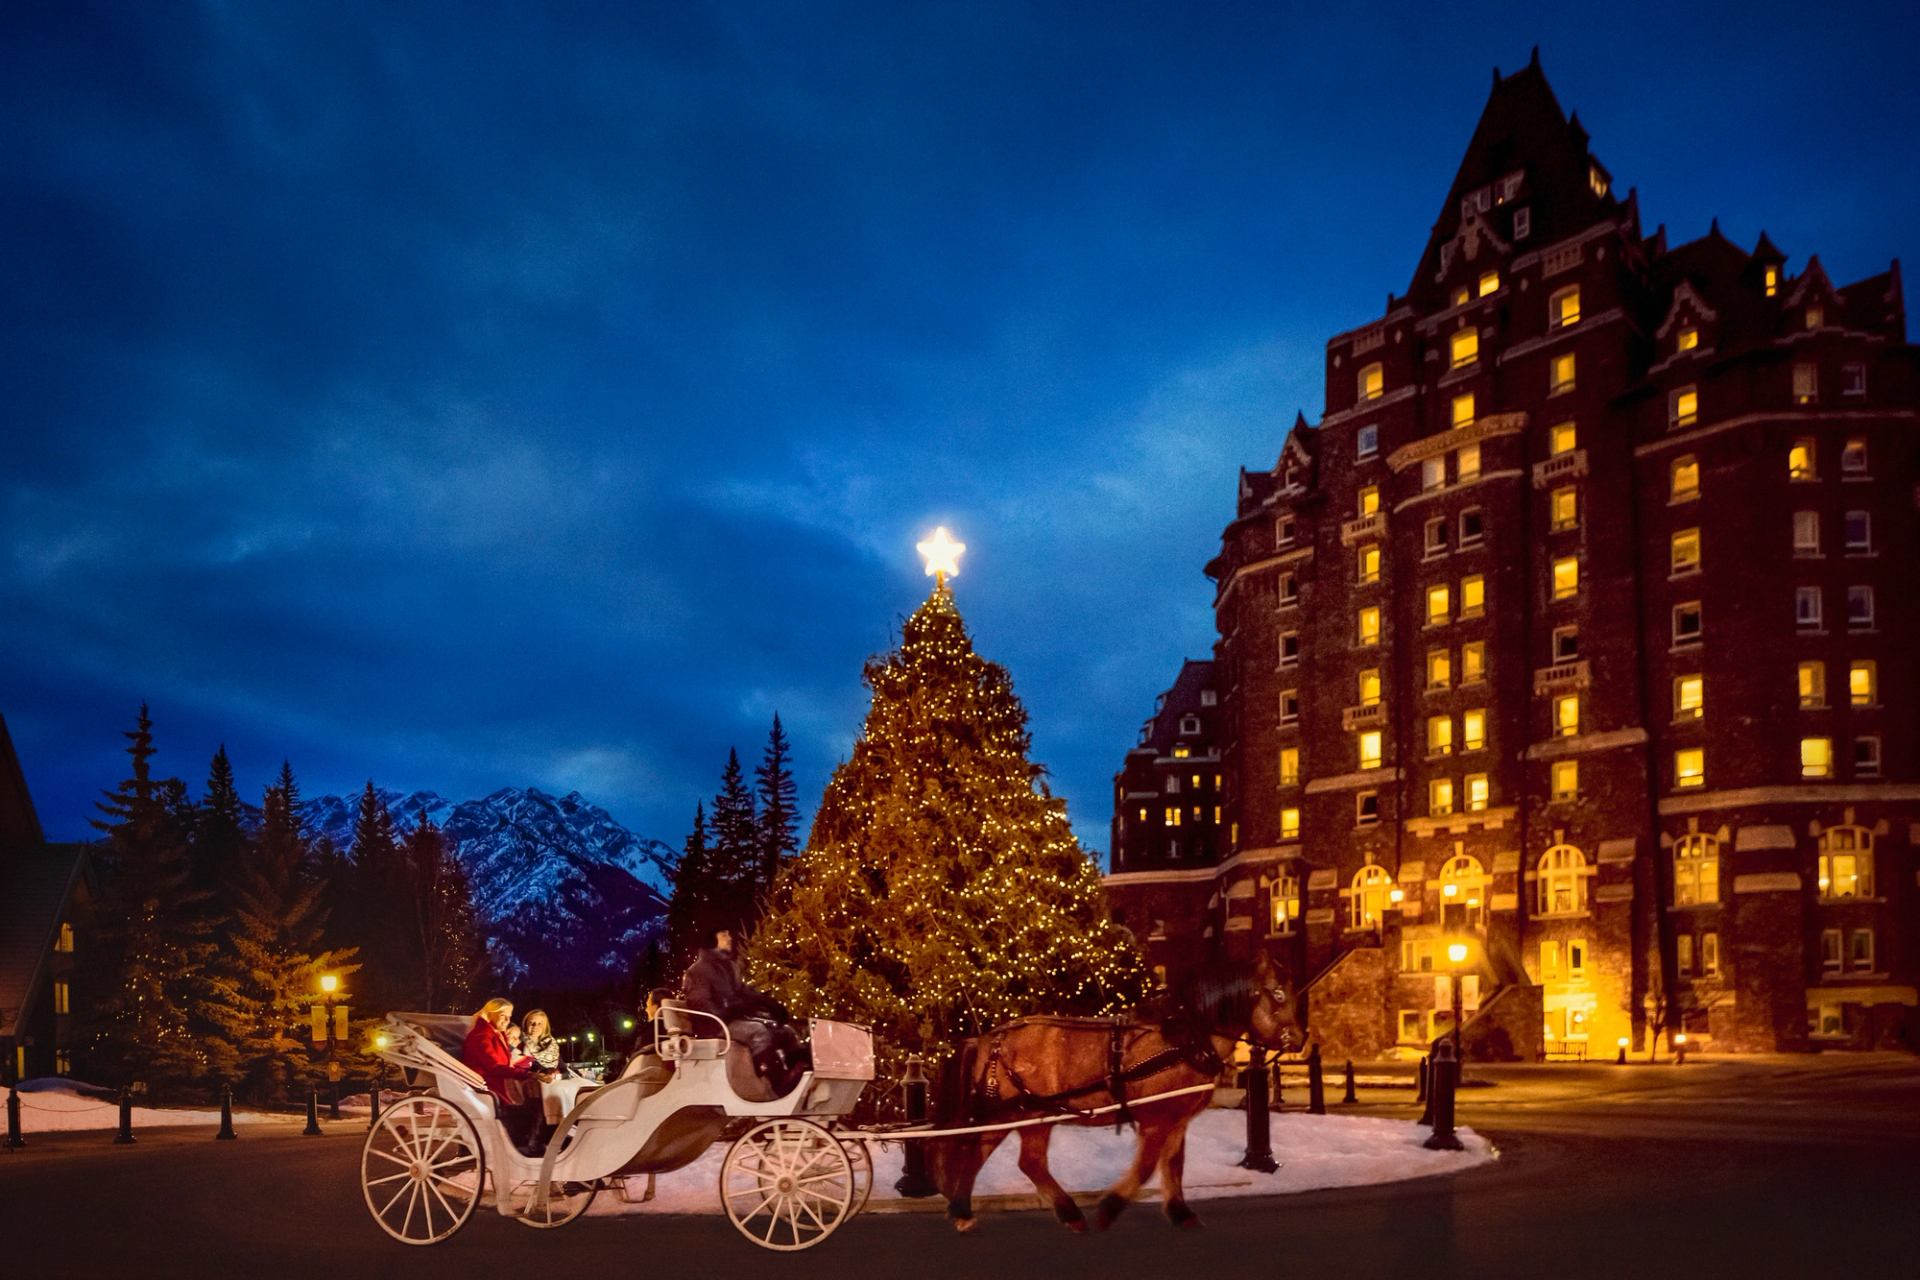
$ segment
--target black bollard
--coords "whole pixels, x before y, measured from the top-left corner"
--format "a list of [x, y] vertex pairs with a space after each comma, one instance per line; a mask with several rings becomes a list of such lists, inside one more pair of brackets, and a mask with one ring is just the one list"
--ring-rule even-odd
[[221, 1094], [221, 1114], [220, 1127], [215, 1140], [227, 1141], [238, 1139], [234, 1128], [232, 1112], [232, 1101], [233, 1093], [231, 1085], [224, 1085]]
[[1416, 1080], [1416, 1102], [1426, 1103], [1429, 1097], [1430, 1083], [1430, 1060], [1427, 1055], [1423, 1055], [1418, 1064]]
[[1437, 1050], [1432, 1054], [1422, 1058], [1422, 1098], [1424, 1105], [1418, 1124], [1430, 1127], [1434, 1125], [1435, 1095], [1438, 1091], [1438, 1079], [1440, 1072], [1440, 1056]]
[[1317, 1043], [1311, 1047], [1308, 1057], [1309, 1114], [1326, 1115], [1322, 1061], [1319, 1047]]
[[117, 1145], [129, 1145], [136, 1141], [132, 1132], [132, 1094], [130, 1086], [123, 1086], [119, 1098], [119, 1128], [113, 1143]]
[[21, 1104], [16, 1087], [10, 1083], [6, 1107], [7, 1117], [7, 1133], [4, 1146], [10, 1150], [23, 1148], [26, 1144], [23, 1136], [21, 1116]]
[[1252, 1055], [1245, 1073], [1246, 1089], [1244, 1103], [1247, 1115], [1247, 1149], [1240, 1167], [1265, 1173], [1274, 1173], [1279, 1166], [1272, 1156], [1270, 1126], [1268, 1114], [1268, 1077], [1264, 1050], [1256, 1047], [1251, 1050]]
[[1342, 1100], [1344, 1104], [1353, 1104], [1357, 1102], [1355, 1073], [1352, 1059], [1347, 1059], [1345, 1065], [1344, 1092]]
[[338, 1121], [341, 1117], [340, 1108], [340, 1083], [337, 1077], [332, 1080], [329, 1107], [329, 1118]]
[[307, 1117], [306, 1125], [302, 1132], [303, 1136], [320, 1136], [323, 1132], [318, 1121], [318, 1089], [310, 1087], [306, 1113]]
[[1460, 1074], [1460, 1062], [1453, 1057], [1451, 1043], [1443, 1041], [1439, 1048], [1434, 1067], [1432, 1110], [1433, 1114], [1432, 1133], [1423, 1145], [1428, 1149], [1441, 1150], [1462, 1150], [1463, 1146], [1455, 1134], [1455, 1096]]
[[[925, 1151], [921, 1142], [909, 1140], [904, 1143], [903, 1174], [895, 1183], [895, 1190], [904, 1198], [925, 1198], [939, 1193], [927, 1171]], [[924, 1123], [928, 1117], [928, 1085], [920, 1056], [909, 1056], [902, 1087], [907, 1122], [914, 1124]]]
[[382, 1098], [384, 1083], [384, 1065], [380, 1064], [376, 1069], [369, 1092], [370, 1113], [369, 1126], [370, 1131], [376, 1127], [382, 1108]]

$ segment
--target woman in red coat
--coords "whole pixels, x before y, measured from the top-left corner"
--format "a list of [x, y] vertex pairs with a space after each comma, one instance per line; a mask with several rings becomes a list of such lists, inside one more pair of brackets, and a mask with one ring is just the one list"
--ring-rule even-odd
[[541, 1135], [543, 1116], [538, 1074], [520, 1064], [527, 1061], [511, 1052], [504, 1031], [512, 1022], [513, 1004], [497, 997], [488, 1001], [476, 1015], [463, 1045], [462, 1062], [481, 1076], [498, 1103], [499, 1114], [516, 1148], [524, 1155], [540, 1156], [546, 1145]]

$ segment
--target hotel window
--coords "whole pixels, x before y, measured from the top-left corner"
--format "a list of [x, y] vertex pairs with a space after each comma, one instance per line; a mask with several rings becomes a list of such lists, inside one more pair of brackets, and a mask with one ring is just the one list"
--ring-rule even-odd
[[1676, 937], [1676, 971], [1681, 978], [1689, 978], [1693, 976], [1694, 949], [1692, 936], [1688, 934], [1681, 934]]
[[1569, 421], [1554, 425], [1549, 431], [1549, 455], [1557, 457], [1573, 452], [1577, 445], [1577, 428], [1574, 422]]
[[1578, 323], [1581, 317], [1580, 291], [1577, 285], [1564, 288], [1551, 295], [1549, 307], [1550, 328], [1563, 328]]
[[1674, 532], [1670, 538], [1670, 574], [1675, 575], [1699, 571], [1701, 556], [1700, 532], [1696, 527]]
[[1577, 799], [1579, 794], [1579, 770], [1577, 761], [1567, 760], [1553, 763], [1550, 773], [1551, 798], [1556, 801], [1569, 801]]
[[1851, 662], [1849, 670], [1849, 700], [1851, 705], [1865, 707], [1877, 705], [1877, 674], [1875, 661], [1869, 660], [1858, 660]]
[[1182, 809], [1178, 806], [1167, 806], [1164, 811], [1164, 825], [1171, 827], [1179, 827], [1182, 822]]
[[1468, 327], [1454, 332], [1450, 339], [1450, 352], [1451, 368], [1458, 369], [1474, 363], [1478, 356], [1478, 333], [1476, 328]]
[[1382, 759], [1382, 736], [1379, 730], [1368, 730], [1357, 734], [1357, 745], [1358, 767], [1362, 769], [1372, 769], [1380, 767]]
[[1382, 683], [1378, 668], [1362, 669], [1358, 674], [1358, 688], [1359, 706], [1366, 707], [1377, 705], [1381, 700]]
[[1164, 791], [1168, 794], [1178, 794], [1181, 790], [1181, 784], [1177, 775], [1168, 775], [1164, 781]]
[[1675, 752], [1674, 758], [1675, 770], [1675, 787], [1683, 789], [1704, 787], [1704, 750], [1700, 748], [1685, 748]]
[[1859, 778], [1871, 778], [1880, 776], [1881, 766], [1880, 739], [1876, 736], [1864, 736], [1853, 739], [1852, 775]]
[[1486, 714], [1484, 709], [1469, 709], [1462, 714], [1462, 751], [1476, 751], [1485, 747], [1485, 732]]
[[1300, 782], [1300, 750], [1294, 747], [1282, 748], [1280, 753], [1279, 766], [1280, 783], [1284, 786], [1294, 786]]
[[1802, 586], [1795, 589], [1795, 615], [1796, 625], [1803, 630], [1818, 629], [1823, 624], [1823, 596], [1820, 588], [1813, 586]]
[[1697, 328], [1690, 326], [1679, 329], [1676, 339], [1676, 352], [1683, 352], [1696, 349], [1699, 342], [1699, 337]]
[[1764, 268], [1763, 277], [1764, 296], [1773, 297], [1777, 292], [1779, 281], [1779, 271], [1777, 266], [1769, 265]]
[[1674, 906], [1686, 906], [1719, 902], [1719, 844], [1715, 838], [1698, 832], [1679, 838], [1674, 845]]
[[1871, 553], [1872, 548], [1871, 519], [1870, 513], [1863, 511], [1850, 511], [1845, 514], [1843, 525], [1845, 550], [1851, 554]]
[[1841, 393], [1845, 396], [1864, 396], [1866, 391], [1866, 366], [1860, 363], [1849, 363], [1843, 365], [1841, 369], [1842, 380]]
[[1202, 706], [1214, 706], [1217, 702], [1217, 695], [1214, 690], [1209, 689], [1201, 691], [1200, 700]]
[[1607, 195], [1610, 185], [1609, 178], [1599, 166], [1590, 164], [1589, 175], [1589, 186], [1595, 196], [1603, 198]]
[[1873, 629], [1875, 622], [1874, 589], [1870, 586], [1856, 585], [1848, 587], [1848, 629], [1857, 631]]
[[1530, 237], [1531, 225], [1530, 207], [1520, 207], [1515, 210], [1513, 216], [1513, 237], [1517, 241], [1526, 239]]
[[1357, 495], [1357, 516], [1363, 518], [1376, 514], [1380, 509], [1378, 489], [1373, 485], [1366, 485], [1359, 489]]
[[1429, 716], [1427, 723], [1427, 753], [1429, 757], [1451, 755], [1453, 743], [1453, 723], [1451, 717], [1446, 715]]
[[1670, 464], [1670, 502], [1681, 502], [1699, 497], [1699, 470], [1697, 461], [1692, 455], [1684, 455]]
[[1478, 444], [1465, 446], [1456, 451], [1456, 478], [1458, 482], [1465, 483], [1478, 479], [1481, 473], [1481, 450]]
[[1817, 399], [1817, 370], [1815, 365], [1803, 362], [1795, 364], [1792, 369], [1793, 397], [1796, 404], [1805, 405], [1814, 403]]
[[1451, 663], [1449, 651], [1445, 649], [1435, 649], [1428, 652], [1426, 659], [1426, 689], [1437, 690], [1449, 688], [1451, 681]]
[[1579, 590], [1579, 565], [1576, 557], [1561, 557], [1552, 561], [1552, 598], [1556, 600], [1568, 599], [1576, 596]]
[[55, 980], [52, 985], [53, 1001], [53, 1010], [56, 1015], [67, 1015], [71, 1013], [71, 996], [69, 983], [59, 980]]
[[1297, 574], [1292, 571], [1283, 571], [1277, 576], [1276, 592], [1277, 600], [1280, 605], [1291, 605], [1297, 603], [1299, 596], [1299, 587]]
[[1296, 690], [1284, 690], [1279, 693], [1279, 722], [1283, 725], [1289, 725], [1297, 723], [1299, 710], [1298, 694]]
[[1565, 915], [1586, 910], [1586, 861], [1580, 850], [1574, 846], [1561, 844], [1548, 849], [1541, 857], [1538, 870], [1539, 912], [1543, 915]]
[[1452, 398], [1450, 412], [1450, 420], [1452, 428], [1463, 428], [1471, 425], [1475, 417], [1475, 400], [1472, 393], [1463, 393]]
[[1424, 553], [1429, 558], [1447, 553], [1450, 523], [1446, 517], [1439, 517], [1427, 521], [1424, 527]]
[[1843, 447], [1841, 458], [1841, 471], [1844, 477], [1865, 477], [1868, 472], [1868, 448], [1865, 439], [1855, 438], [1847, 441]]
[[1871, 929], [1856, 929], [1851, 932], [1849, 963], [1851, 970], [1858, 973], [1867, 973], [1875, 970], [1875, 957], [1874, 934]]
[[1361, 645], [1377, 645], [1380, 640], [1380, 609], [1376, 606], [1368, 606], [1359, 610], [1357, 617], [1357, 642]]
[[1804, 314], [1804, 327], [1810, 330], [1820, 328], [1824, 321], [1824, 312], [1820, 306], [1815, 305], [1806, 307]]
[[1554, 732], [1556, 736], [1569, 737], [1578, 735], [1580, 731], [1580, 700], [1577, 694], [1556, 696], [1553, 703], [1554, 715]]
[[1549, 497], [1550, 531], [1562, 531], [1577, 527], [1579, 520], [1579, 502], [1577, 489], [1571, 485], [1553, 489]]
[[1483, 616], [1485, 611], [1485, 592], [1484, 577], [1480, 575], [1469, 575], [1460, 581], [1460, 618], [1475, 618]]
[[1138, 810], [1138, 820], [1142, 823], [1148, 822], [1149, 811], [1147, 807], [1141, 806]]
[[1485, 298], [1499, 289], [1500, 278], [1497, 271], [1488, 271], [1481, 274], [1478, 281], [1478, 296]]
[[1412, 973], [1431, 973], [1434, 969], [1434, 945], [1432, 940], [1419, 939], [1417, 940], [1403, 940], [1400, 966], [1401, 972]]
[[1356, 793], [1355, 802], [1355, 825], [1362, 827], [1376, 825], [1379, 820], [1379, 800], [1377, 791], [1368, 790]]
[[1357, 552], [1357, 581], [1361, 584], [1369, 584], [1377, 582], [1380, 576], [1381, 552], [1378, 544], [1368, 543], [1360, 546]]
[[1840, 929], [1823, 930], [1821, 941], [1821, 956], [1823, 973], [1838, 974], [1843, 971], [1843, 935]]
[[1370, 424], [1360, 427], [1356, 432], [1356, 458], [1367, 459], [1376, 455], [1378, 448], [1378, 425]]
[[1280, 875], [1270, 888], [1271, 920], [1271, 932], [1275, 934], [1289, 934], [1295, 931], [1300, 912], [1300, 886], [1298, 878], [1290, 875]]
[[1461, 647], [1461, 660], [1460, 683], [1465, 686], [1482, 682], [1486, 677], [1485, 644], [1481, 641], [1465, 642]]
[[[1459, 545], [1464, 548], [1479, 544], [1484, 538], [1484, 515], [1480, 508], [1470, 508], [1461, 512], [1459, 519], [1460, 528]], [[1463, 457], [1466, 451], [1462, 450]]]
[[1300, 654], [1300, 638], [1298, 632], [1283, 632], [1279, 638], [1278, 666], [1282, 669], [1292, 668], [1298, 665]]
[[1827, 704], [1824, 671], [1824, 663], [1819, 661], [1802, 661], [1797, 664], [1797, 694], [1799, 708], [1812, 709], [1824, 708]]
[[1803, 778], [1828, 778], [1833, 777], [1832, 740], [1825, 737], [1805, 737], [1800, 740], [1800, 773]]
[[1368, 401], [1378, 398], [1383, 394], [1384, 386], [1383, 364], [1373, 363], [1362, 368], [1357, 374], [1357, 394], [1360, 401]]
[[1675, 678], [1673, 688], [1674, 720], [1681, 720], [1702, 718], [1704, 708], [1704, 678], [1700, 675], [1686, 675]]
[[[1181, 732], [1199, 733], [1199, 723], [1197, 717], [1187, 717], [1182, 721]], [[1174, 745], [1172, 752], [1173, 757], [1177, 759], [1185, 759], [1191, 755], [1191, 748], [1184, 743]], [[1190, 723], [1194, 727], [1190, 729], [1187, 727]]]
[[1426, 594], [1426, 621], [1428, 626], [1445, 625], [1451, 618], [1451, 596], [1450, 587], [1446, 584], [1437, 584], [1428, 588]]
[[1483, 895], [1487, 881], [1482, 865], [1476, 858], [1465, 854], [1456, 854], [1443, 865], [1440, 872], [1441, 922], [1443, 928], [1484, 926], [1486, 905]]
[[1796, 556], [1811, 557], [1820, 555], [1820, 542], [1818, 512], [1803, 510], [1794, 512], [1792, 521], [1793, 551]]
[[72, 953], [74, 949], [74, 931], [71, 923], [63, 921], [59, 927], [53, 949], [57, 953]]
[[1466, 809], [1471, 812], [1481, 812], [1487, 810], [1490, 795], [1488, 775], [1481, 773], [1467, 775], [1465, 779], [1466, 799]]
[[1280, 833], [1282, 839], [1293, 839], [1298, 837], [1300, 832], [1300, 809], [1296, 807], [1282, 807]]
[[1560, 979], [1560, 945], [1558, 941], [1549, 940], [1540, 942], [1540, 972], [1543, 981], [1556, 980]]
[[1434, 779], [1429, 782], [1429, 816], [1437, 817], [1452, 815], [1454, 807], [1453, 781], [1449, 779]]
[[1551, 647], [1552, 659], [1555, 664], [1577, 660], [1579, 653], [1578, 627], [1569, 625], [1555, 628], [1552, 633]]
[[1698, 642], [1701, 638], [1703, 630], [1702, 608], [1699, 602], [1687, 602], [1674, 607], [1672, 614], [1672, 631], [1673, 643], [1677, 645]]
[[1818, 885], [1820, 897], [1829, 899], [1873, 897], [1873, 834], [1865, 828], [1854, 826], [1837, 826], [1822, 831], [1818, 843]]
[[1384, 869], [1373, 864], [1361, 868], [1351, 883], [1350, 904], [1350, 924], [1354, 929], [1379, 926], [1387, 903], [1391, 882]]
[[1701, 972], [1704, 977], [1717, 977], [1720, 970], [1718, 937], [1717, 932], [1709, 931], [1701, 934]]
[[1549, 394], [1559, 394], [1572, 391], [1575, 387], [1576, 379], [1576, 362], [1574, 353], [1567, 353], [1553, 357], [1550, 363], [1550, 375]]
[[1293, 544], [1296, 539], [1297, 529], [1297, 522], [1292, 516], [1278, 518], [1276, 525], [1276, 545], [1284, 547]]
[[[1467, 285], [1462, 284], [1456, 287], [1451, 294], [1451, 307], [1459, 307], [1467, 305], [1472, 299], [1471, 291]], [[1443, 246], [1443, 262], [1446, 261], [1448, 252], [1452, 246]]]
[[1689, 386], [1671, 392], [1669, 400], [1669, 429], [1676, 429], [1694, 425], [1698, 419], [1698, 396], [1696, 388]]
[[1789, 447], [1789, 479], [1793, 481], [1817, 481], [1816, 452], [1815, 442], [1808, 439], [1800, 439]]
[[[1585, 962], [1587, 947], [1584, 939], [1575, 939], [1568, 942], [1568, 974], [1571, 979], [1578, 980], [1586, 977]], [[1572, 1015], [1576, 1034], [1583, 1030], [1585, 1019], [1583, 1011], [1573, 1010]]]

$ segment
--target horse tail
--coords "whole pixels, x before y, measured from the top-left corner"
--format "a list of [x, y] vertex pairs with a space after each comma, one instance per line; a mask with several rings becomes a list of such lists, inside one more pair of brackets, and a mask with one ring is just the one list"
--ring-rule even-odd
[[970, 1038], [963, 1041], [942, 1065], [934, 1094], [934, 1121], [942, 1127], [973, 1123], [974, 1086], [973, 1078], [978, 1046], [976, 1040]]

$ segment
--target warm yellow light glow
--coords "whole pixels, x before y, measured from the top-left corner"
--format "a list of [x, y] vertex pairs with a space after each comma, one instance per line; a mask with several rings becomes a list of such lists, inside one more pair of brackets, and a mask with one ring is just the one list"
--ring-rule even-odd
[[939, 526], [931, 537], [918, 543], [917, 550], [925, 560], [925, 572], [941, 580], [957, 575], [959, 557], [966, 549], [966, 544], [955, 541], [945, 526]]
[[1400, 904], [1404, 899], [1404, 890], [1397, 885], [1389, 891], [1389, 901], [1394, 904]]
[[634, 1025], [633, 1019], [629, 1018], [623, 1017], [621, 1021], [621, 1026], [622, 1030], [632, 1030]]
[[1673, 1037], [1673, 1043], [1678, 1046], [1686, 1044], [1688, 1040], [1688, 1036], [1684, 1033], [1676, 1033]]
[[390, 1046], [390, 1038], [385, 1032], [377, 1033], [374, 1037], [374, 1045], [377, 1050], [384, 1051]]
[[593, 1042], [596, 1038], [594, 1032], [589, 1031], [584, 1034], [588, 1042]]
[[1459, 886], [1454, 883], [1448, 883], [1443, 886], [1443, 895], [1449, 897], [1453, 897], [1457, 895]]
[[320, 988], [324, 993], [331, 994], [337, 991], [339, 984], [339, 979], [337, 975], [329, 973], [320, 976]]
[[1619, 1036], [1616, 1043], [1619, 1048], [1624, 1049], [1630, 1044], [1628, 1036]]
[[1459, 942], [1448, 944], [1447, 953], [1450, 963], [1457, 965], [1461, 964], [1465, 961], [1468, 951], [1467, 945]]

